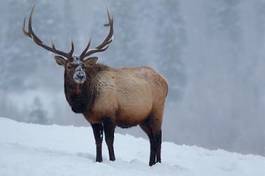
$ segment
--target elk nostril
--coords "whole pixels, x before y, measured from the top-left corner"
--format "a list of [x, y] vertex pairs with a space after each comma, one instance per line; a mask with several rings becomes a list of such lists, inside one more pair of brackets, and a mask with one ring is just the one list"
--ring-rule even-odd
[[77, 73], [77, 78], [82, 80], [83, 79], [85, 78], [85, 75], [81, 73], [79, 73], [78, 75]]

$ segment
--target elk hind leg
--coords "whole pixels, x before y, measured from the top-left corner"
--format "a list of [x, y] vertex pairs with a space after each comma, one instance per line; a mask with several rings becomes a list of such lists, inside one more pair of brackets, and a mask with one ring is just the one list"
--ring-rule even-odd
[[109, 153], [109, 160], [114, 161], [115, 161], [115, 155], [113, 145], [114, 141], [114, 137], [115, 125], [112, 121], [111, 118], [106, 118], [103, 122], [105, 137], [105, 141], [107, 145]]
[[161, 163], [161, 150], [162, 136], [162, 130], [160, 130], [155, 137], [156, 143], [156, 152], [157, 162]]
[[[149, 166], [151, 166], [157, 163], [157, 162], [161, 162], [161, 132], [160, 125], [155, 123], [152, 118], [149, 117], [145, 122], [140, 125], [140, 126], [143, 130], [148, 135], [150, 143], [150, 153]], [[157, 128], [158, 127], [160, 128]]]

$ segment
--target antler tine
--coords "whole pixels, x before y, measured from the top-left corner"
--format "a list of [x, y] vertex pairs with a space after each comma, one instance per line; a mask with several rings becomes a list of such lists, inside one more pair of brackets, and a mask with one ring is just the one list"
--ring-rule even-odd
[[98, 49], [100, 49], [104, 47], [108, 44], [112, 42], [113, 32], [113, 19], [110, 14], [109, 10], [107, 10], [108, 18], [108, 24], [103, 25], [107, 27], [108, 25], [110, 28], [109, 33], [105, 39], [101, 44], [96, 47]]
[[71, 57], [73, 55], [74, 51], [74, 44], [72, 40], [71, 43], [71, 49], [69, 53], [68, 53]]
[[38, 44], [38, 43], [41, 44], [42, 44], [42, 42], [33, 31], [32, 26], [32, 17], [35, 7], [34, 5], [31, 11], [28, 23], [28, 32], [31, 36], [31, 37], [34, 41], [35, 42]]
[[109, 10], [107, 8], [108, 20], [108, 24], [103, 25], [105, 26], [109, 26], [110, 27], [108, 35], [106, 37], [96, 48], [87, 50], [88, 51], [84, 54], [82, 53], [80, 57], [82, 56], [82, 58], [98, 52], [102, 52], [106, 50], [109, 46], [109, 45], [112, 41], [113, 37], [113, 19], [111, 15], [110, 14]]
[[52, 52], [58, 55], [64, 56], [64, 57], [69, 59], [71, 58], [74, 51], [74, 45], [72, 41], [71, 45], [71, 49], [69, 53], [66, 53], [62, 51], [56, 49], [55, 45], [52, 42], [52, 47], [49, 46], [44, 44], [40, 38], [35, 34], [32, 28], [32, 17], [34, 10], [35, 5], [34, 7], [33, 5], [28, 22], [28, 27], [27, 32], [25, 28], [26, 24], [26, 17], [24, 20], [23, 25], [23, 29], [22, 29], [24, 34], [30, 38], [38, 45], [46, 49], [47, 50]]
[[26, 24], [26, 18], [24, 18], [23, 25], [23, 29], [22, 27], [23, 32], [26, 36], [31, 37], [29, 33], [30, 32], [27, 32], [25, 28]]
[[80, 56], [80, 58], [83, 58], [85, 55], [90, 46], [91, 42], [91, 39], [90, 39], [86, 47], [83, 51]]

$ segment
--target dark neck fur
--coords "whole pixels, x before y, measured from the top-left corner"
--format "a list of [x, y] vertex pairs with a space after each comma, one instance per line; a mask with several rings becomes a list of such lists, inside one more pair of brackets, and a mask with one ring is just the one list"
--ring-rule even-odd
[[79, 85], [74, 82], [71, 77], [69, 79], [66, 74], [65, 72], [65, 81], [64, 85], [65, 93], [66, 98], [72, 109], [75, 113], [84, 113], [90, 111], [93, 106], [94, 103], [96, 98], [99, 94], [100, 93], [97, 87], [96, 88], [97, 83], [97, 79], [95, 79], [96, 75], [102, 71], [110, 69], [109, 68], [109, 67], [105, 65], [101, 64], [95, 64], [94, 66], [90, 68], [86, 68], [86, 71], [87, 79], [84, 83]]

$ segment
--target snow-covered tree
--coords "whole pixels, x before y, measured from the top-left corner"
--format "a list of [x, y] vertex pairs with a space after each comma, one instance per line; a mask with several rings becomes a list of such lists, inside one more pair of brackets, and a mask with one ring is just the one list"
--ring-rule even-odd
[[44, 111], [43, 105], [39, 97], [35, 97], [33, 101], [32, 108], [32, 109], [29, 113], [29, 117], [28, 122], [35, 123], [44, 124], [48, 124], [48, 122], [47, 113], [45, 109]]

